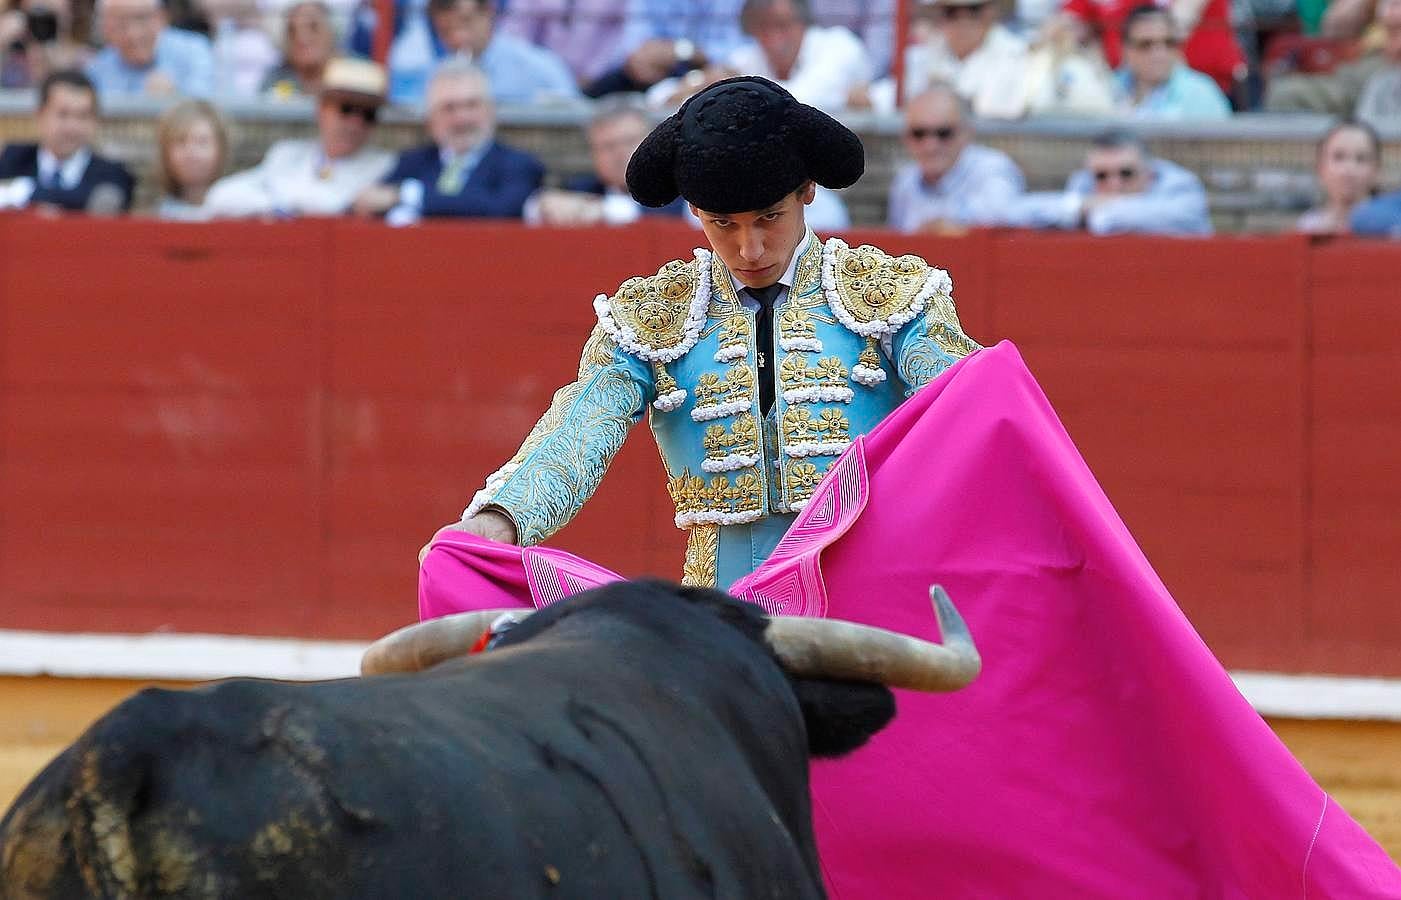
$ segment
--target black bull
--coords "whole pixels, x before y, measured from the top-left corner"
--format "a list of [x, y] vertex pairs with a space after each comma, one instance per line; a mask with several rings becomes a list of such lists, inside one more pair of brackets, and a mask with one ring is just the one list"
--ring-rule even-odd
[[[0, 897], [284, 897], [821, 897], [823, 892], [810, 815], [807, 755], [836, 755], [857, 748], [893, 717], [894, 697], [885, 685], [792, 674], [764, 637], [770, 620], [756, 608], [713, 591], [631, 582], [601, 588], [537, 613], [500, 636], [489, 652], [416, 673], [304, 684], [235, 679], [187, 691], [145, 689], [101, 719], [35, 778], [0, 823]], [[976, 670], [976, 653], [950, 630], [945, 639]]]

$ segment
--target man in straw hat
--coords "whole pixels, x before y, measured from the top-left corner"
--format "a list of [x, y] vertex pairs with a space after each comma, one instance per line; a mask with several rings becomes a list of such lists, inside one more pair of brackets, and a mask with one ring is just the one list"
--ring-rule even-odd
[[383, 69], [375, 63], [340, 57], [327, 64], [318, 98], [317, 119], [318, 137], [314, 139], [291, 139], [274, 142], [258, 167], [226, 177], [211, 188], [206, 202], [214, 216], [256, 216], [335, 215], [345, 211], [359, 192], [380, 180], [393, 164], [394, 158], [387, 150], [366, 146], [387, 93], [387, 79]]
[[665, 462], [677, 527], [690, 532], [683, 579], [693, 585], [727, 586], [768, 557], [831, 463], [851, 442], [955, 361], [979, 348], [958, 325], [948, 275], [914, 256], [892, 257], [875, 248], [820, 240], [805, 226], [804, 213], [818, 185], [838, 189], [854, 184], [865, 168], [860, 138], [837, 121], [761, 77], [738, 77], [719, 82], [694, 95], [645, 139], [627, 166], [628, 189], [641, 204], [659, 208], [682, 196], [700, 220], [710, 248], [665, 265], [654, 275], [629, 279], [613, 294], [595, 299], [598, 322], [583, 351], [579, 379], [556, 393], [553, 404], [514, 457], [488, 478], [453, 529], [524, 546], [543, 542], [568, 522], [593, 492], [629, 430], [646, 412]]

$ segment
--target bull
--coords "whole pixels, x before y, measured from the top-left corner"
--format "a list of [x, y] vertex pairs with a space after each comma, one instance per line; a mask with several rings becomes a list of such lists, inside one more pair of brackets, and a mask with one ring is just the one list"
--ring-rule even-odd
[[[34, 779], [0, 822], [0, 898], [511, 897], [728, 897], [808, 898], [824, 896], [811, 819], [807, 757], [840, 755], [859, 747], [893, 718], [893, 687], [932, 691], [955, 690], [975, 678], [980, 662], [965, 625], [942, 591], [931, 589], [943, 645], [850, 623], [765, 616], [759, 608], [711, 590], [632, 581], [601, 587], [529, 615], [481, 611], [412, 626], [378, 641], [363, 658], [364, 678], [304, 684], [238, 679], [181, 691], [146, 689], [107, 713]], [[490, 634], [489, 653], [466, 653]]]

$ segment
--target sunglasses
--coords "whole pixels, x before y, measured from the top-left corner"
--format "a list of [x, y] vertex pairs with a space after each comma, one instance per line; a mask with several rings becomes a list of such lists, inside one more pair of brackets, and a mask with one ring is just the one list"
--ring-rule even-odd
[[1134, 179], [1138, 174], [1138, 169], [1134, 167], [1124, 167], [1116, 170], [1112, 169], [1095, 170], [1093, 173], [1095, 181], [1099, 183], [1104, 183], [1117, 176], [1121, 180], [1128, 181]]
[[1170, 50], [1175, 49], [1179, 46], [1180, 42], [1176, 37], [1165, 37], [1163, 38], [1149, 38], [1132, 40], [1128, 43], [1132, 49], [1142, 52], [1149, 51], [1157, 47]]
[[352, 116], [358, 116], [363, 118], [365, 122], [372, 124], [377, 121], [378, 113], [378, 109], [374, 107], [370, 107], [351, 103], [341, 103], [338, 107], [339, 113], [343, 116], [347, 117]]
[[946, 142], [952, 139], [958, 132], [957, 126], [945, 126], [933, 127], [909, 127], [906, 132], [907, 137], [916, 142], [929, 138], [934, 138], [942, 142]]
[[953, 21], [960, 18], [977, 19], [990, 4], [985, 2], [975, 4], [951, 5], [940, 5], [935, 7], [935, 14], [941, 21]]

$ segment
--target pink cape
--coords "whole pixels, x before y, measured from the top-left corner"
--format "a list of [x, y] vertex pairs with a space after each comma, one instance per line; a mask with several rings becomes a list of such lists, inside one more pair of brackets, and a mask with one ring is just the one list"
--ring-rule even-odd
[[[927, 585], [944, 584], [968, 621], [985, 663], [981, 677], [964, 691], [941, 696], [898, 692], [899, 715], [869, 746], [844, 759], [812, 764], [815, 823], [828, 889], [837, 898], [1029, 897], [1401, 898], [1401, 869], [1308, 775], [1239, 693], [1170, 597], [1091, 475], [1013, 346], [1004, 343], [961, 361], [846, 451], [769, 561], [730, 590], [775, 612], [844, 618], [935, 639]], [[424, 618], [475, 608], [539, 605], [620, 577], [578, 557], [548, 548], [520, 549], [443, 531], [421, 568], [420, 611]]]

